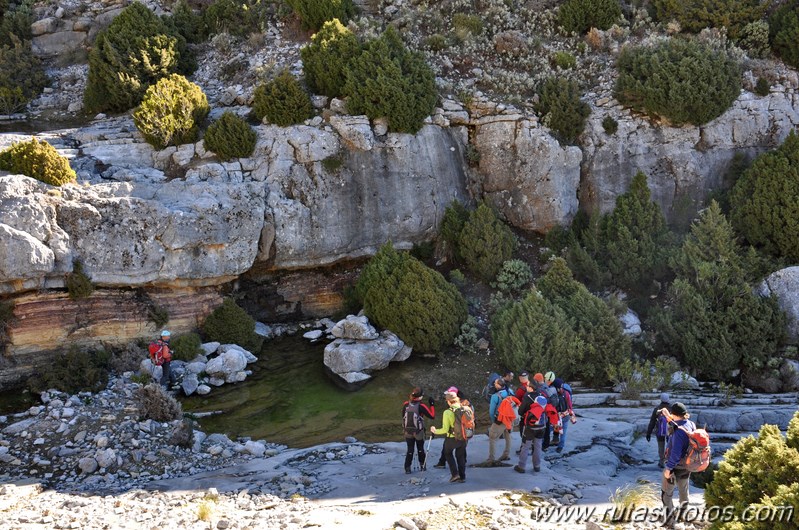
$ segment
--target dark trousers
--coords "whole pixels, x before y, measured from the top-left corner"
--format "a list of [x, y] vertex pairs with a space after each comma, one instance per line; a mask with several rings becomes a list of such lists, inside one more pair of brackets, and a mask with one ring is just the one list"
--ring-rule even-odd
[[170, 362], [164, 362], [161, 367], [162, 367], [162, 375], [160, 383], [164, 388], [168, 388], [170, 383], [171, 370], [170, 369]]
[[444, 442], [444, 450], [446, 461], [452, 476], [458, 476], [462, 479], [466, 479], [466, 451], [467, 441], [463, 440], [458, 440], [453, 437], [447, 437]]
[[409, 470], [413, 461], [414, 451], [414, 447], [417, 450], [419, 463], [422, 469], [426, 469], [426, 456], [424, 448], [424, 437], [406, 437], [407, 450], [404, 467]]

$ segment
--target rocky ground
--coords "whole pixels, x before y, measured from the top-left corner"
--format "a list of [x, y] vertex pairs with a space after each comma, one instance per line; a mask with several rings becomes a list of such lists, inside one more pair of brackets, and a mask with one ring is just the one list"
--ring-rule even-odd
[[[0, 510], [3, 514], [3, 528], [304, 528], [366, 527], [371, 528], [584, 528], [586, 523], [532, 522], [537, 509], [570, 505], [603, 513], [614, 506], [609, 499], [625, 487], [644, 484], [654, 489], [660, 471], [656, 468], [654, 444], [647, 444], [640, 434], [646, 423], [651, 399], [626, 403], [613, 394], [578, 393], [580, 420], [571, 428], [565, 453], [547, 453], [540, 473], [515, 474], [510, 467], [469, 467], [466, 484], [449, 484], [449, 472], [433, 468], [410, 475], [403, 474], [404, 443], [369, 444], [354, 439], [305, 449], [292, 449], [259, 440], [231, 440], [220, 434], [195, 433], [193, 441], [185, 447], [173, 445], [184, 422], [140, 421], [134, 395], [138, 385], [125, 376], [112, 378], [106, 390], [96, 394], [84, 393], [71, 396], [53, 391], [44, 393], [42, 403], [28, 411], [0, 418]], [[694, 411], [697, 421], [716, 425], [711, 432], [730, 431], [725, 436], [736, 438], [765, 420], [785, 425], [795, 409], [796, 395], [753, 395], [742, 397], [740, 405], [720, 410], [716, 396], [687, 391], [679, 396]], [[469, 445], [469, 465], [480, 464], [487, 454], [487, 436], [478, 433]], [[701, 490], [692, 487], [692, 507], [702, 508]], [[655, 523], [629, 523], [625, 528], [655, 528]], [[441, 440], [432, 441], [431, 458], [438, 458]], [[518, 447], [518, 435], [514, 435], [513, 448]]]

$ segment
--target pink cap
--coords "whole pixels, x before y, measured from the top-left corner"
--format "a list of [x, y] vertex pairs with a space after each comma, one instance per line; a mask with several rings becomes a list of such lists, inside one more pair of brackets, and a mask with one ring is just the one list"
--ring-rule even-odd
[[457, 395], [458, 391], [458, 390], [456, 387], [452, 386], [445, 391], [448, 392], [449, 392]]

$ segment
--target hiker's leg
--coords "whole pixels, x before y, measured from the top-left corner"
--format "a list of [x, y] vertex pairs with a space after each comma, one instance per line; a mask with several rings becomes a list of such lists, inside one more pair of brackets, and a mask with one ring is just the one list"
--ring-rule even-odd
[[526, 464], [528, 457], [530, 448], [532, 444], [532, 440], [523, 438], [522, 444], [520, 448], [519, 454], [518, 465], [521, 469], [526, 469]]
[[160, 383], [162, 387], [168, 388], [170, 383], [171, 370], [170, 369], [170, 362], [164, 362], [162, 365], [162, 375]]
[[405, 471], [410, 471], [413, 460], [414, 453], [415, 439], [412, 437], [405, 436], [407, 437], [405, 439], [407, 447], [406, 455], [404, 465]]
[[663, 468], [665, 463], [665, 443], [666, 437], [656, 437], [658, 446], [658, 463], [659, 467]]
[[458, 476], [458, 471], [455, 458], [453, 452], [456, 446], [456, 440], [451, 437], [446, 437], [444, 444], [445, 456], [447, 463], [451, 476]]
[[463, 440], [464, 441], [458, 441], [454, 452], [455, 454], [455, 459], [457, 464], [458, 474], [460, 478], [465, 480], [466, 476], [466, 451], [467, 441]]
[[446, 454], [445, 449], [443, 444], [442, 443], [442, 448], [440, 456], [438, 461], [435, 466], [436, 467], [445, 467], [446, 463]]
[[424, 447], [424, 441], [423, 434], [418, 434], [415, 441], [416, 442], [416, 446], [420, 468], [422, 470], [426, 470], [426, 455]]
[[566, 435], [567, 429], [569, 425], [568, 419], [565, 416], [562, 421], [562, 429], [559, 441], [557, 445], [557, 448], [559, 452], [563, 450], [565, 445]]
[[689, 471], [680, 469], [675, 469], [676, 484], [678, 489], [679, 499], [681, 505], [687, 505], [689, 498], [689, 478], [691, 473]]
[[504, 431], [504, 425], [499, 425], [492, 423], [489, 428], [489, 448], [488, 461], [495, 461], [495, 448], [496, 442], [499, 437]]
[[661, 476], [661, 498], [664, 508], [664, 512], [665, 522], [672, 524], [674, 523], [674, 516], [673, 493], [676, 486], [676, 480], [673, 473], [670, 481]]
[[[507, 429], [504, 429], [502, 435], [504, 438], [505, 443], [503, 452], [500, 460], [507, 460], [511, 457], [509, 457], [511, 446], [511, 431]], [[504, 427], [504, 425], [500, 427]]]
[[542, 453], [543, 451], [542, 446], [544, 439], [543, 433], [539, 434], [533, 440], [533, 457], [532, 455], [533, 465], [535, 470], [539, 470], [540, 468]]

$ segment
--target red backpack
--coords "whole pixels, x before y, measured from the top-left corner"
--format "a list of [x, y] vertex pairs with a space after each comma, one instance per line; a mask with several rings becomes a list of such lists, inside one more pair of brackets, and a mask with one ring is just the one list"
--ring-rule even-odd
[[154, 341], [150, 343], [148, 348], [150, 357], [154, 365], [160, 366], [167, 362], [171, 361], [171, 354], [168, 345], [160, 341]]
[[688, 448], [685, 455], [677, 465], [691, 472], [700, 472], [705, 470], [708, 466], [711, 460], [711, 452], [709, 435], [706, 430], [697, 428], [693, 431], [689, 431], [682, 426], [676, 426], [680, 429], [688, 436]]

